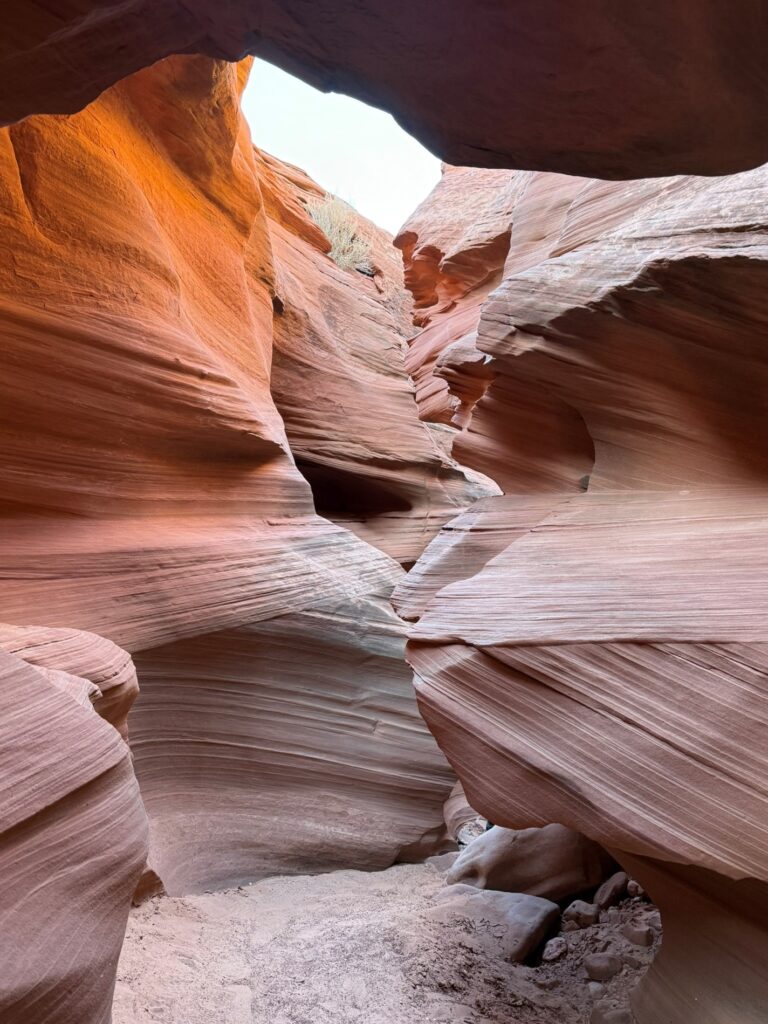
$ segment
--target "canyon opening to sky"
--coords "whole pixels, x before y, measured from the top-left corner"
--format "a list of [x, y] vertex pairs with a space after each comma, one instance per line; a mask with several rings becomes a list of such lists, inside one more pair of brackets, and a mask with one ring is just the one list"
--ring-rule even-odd
[[301, 167], [327, 192], [338, 196], [350, 204], [361, 214], [394, 236], [409, 216], [440, 181], [440, 161], [397, 124], [391, 115], [352, 98], [338, 93], [324, 93], [263, 60], [255, 60], [242, 98], [242, 110], [257, 145], [284, 161]]

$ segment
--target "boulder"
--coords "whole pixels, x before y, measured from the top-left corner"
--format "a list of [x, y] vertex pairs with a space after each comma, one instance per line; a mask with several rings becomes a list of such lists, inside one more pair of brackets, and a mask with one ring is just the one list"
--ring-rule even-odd
[[597, 923], [600, 917], [600, 910], [596, 903], [589, 903], [582, 900], [576, 900], [569, 905], [563, 912], [563, 930], [566, 931], [582, 929], [593, 925]]
[[598, 845], [573, 830], [556, 823], [544, 827], [516, 830], [495, 826], [476, 839], [460, 854], [447, 876], [448, 884], [465, 883], [479, 888], [525, 893], [553, 900], [562, 900], [597, 886], [611, 868], [612, 860]]
[[606, 910], [620, 902], [627, 892], [627, 887], [629, 882], [629, 878], [626, 872], [620, 871], [613, 874], [600, 885], [593, 898], [594, 902], [600, 910]]
[[557, 925], [560, 914], [558, 906], [551, 901], [530, 895], [477, 889], [470, 885], [458, 884], [449, 886], [439, 892], [437, 905], [428, 913], [432, 920], [455, 925], [461, 921], [471, 929], [466, 942], [485, 954], [517, 962], [523, 962], [540, 946]]

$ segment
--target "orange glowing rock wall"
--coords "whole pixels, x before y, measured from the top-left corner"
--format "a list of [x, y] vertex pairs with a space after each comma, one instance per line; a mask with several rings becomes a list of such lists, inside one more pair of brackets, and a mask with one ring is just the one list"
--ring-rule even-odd
[[130, 719], [130, 739], [151, 829], [152, 865], [170, 892], [190, 891], [279, 871], [323, 870], [338, 866], [381, 867], [441, 840], [443, 803], [453, 775], [418, 715], [403, 654], [405, 629], [388, 603], [391, 590], [437, 529], [487, 487], [467, 480], [420, 421], [404, 365], [402, 278], [396, 255], [371, 225], [378, 271], [374, 279], [335, 267], [304, 203], [319, 191], [305, 176], [254, 150], [238, 105], [248, 68], [190, 56], [174, 57], [121, 82], [76, 116], [30, 118], [0, 134], [3, 259], [0, 263], [0, 323], [6, 357], [0, 387], [3, 462], [1, 619], [24, 626], [93, 631], [132, 653], [142, 692]]

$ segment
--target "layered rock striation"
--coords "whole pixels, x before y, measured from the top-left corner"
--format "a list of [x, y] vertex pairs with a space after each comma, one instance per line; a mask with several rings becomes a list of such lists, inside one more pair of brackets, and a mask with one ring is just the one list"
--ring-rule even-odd
[[[505, 497], [487, 499], [447, 526], [397, 592], [399, 608], [414, 621], [409, 649], [422, 711], [460, 777], [471, 804], [497, 824], [517, 828], [561, 822], [604, 844], [649, 890], [665, 917], [663, 950], [633, 999], [640, 1024], [664, 1020], [721, 1024], [758, 1024], [768, 997], [763, 923], [768, 879], [764, 748], [766, 591], [761, 553], [765, 547], [766, 460], [762, 444], [768, 366], [763, 348], [766, 263], [765, 168], [724, 179], [678, 178], [617, 184], [522, 173], [499, 183], [498, 209], [513, 195], [507, 251], [495, 290], [476, 285], [480, 308], [472, 350], [484, 357], [485, 389], [468, 404], [465, 380], [476, 363], [454, 360], [455, 377], [429, 383], [456, 344], [449, 327], [456, 308], [430, 310], [433, 347], [417, 338], [410, 359], [423, 358], [421, 394], [426, 416], [436, 393], [466, 432], [455, 449], [503, 482]], [[455, 202], [436, 220], [434, 237], [419, 216], [407, 244], [413, 261], [430, 248], [439, 279], [462, 258], [444, 245], [446, 221], [462, 218]], [[511, 396], [524, 390], [551, 417], [552, 431], [521, 417]], [[446, 197], [456, 176], [485, 178], [489, 171], [447, 171]], [[478, 244], [469, 230], [470, 259]]]
[[[151, 829], [152, 867], [169, 892], [184, 892], [285, 871], [380, 867], [439, 843], [451, 772], [418, 715], [403, 654], [405, 629], [388, 604], [389, 593], [438, 526], [484, 489], [467, 480], [418, 418], [403, 364], [401, 272], [377, 235], [374, 278], [336, 268], [305, 204], [320, 191], [303, 175], [254, 150], [238, 105], [248, 68], [185, 55], [170, 59], [119, 83], [78, 115], [27, 119], [0, 134], [4, 260], [0, 261], [0, 321], [6, 357], [0, 408], [4, 467], [1, 617], [7, 622], [50, 630], [44, 649], [27, 654], [34, 664], [58, 648], [66, 671], [80, 629], [98, 633], [134, 656], [143, 692], [131, 719], [130, 739]], [[107, 718], [120, 726], [131, 684], [117, 667], [108, 680], [95, 669]]]
[[147, 856], [147, 824], [127, 745], [114, 726], [122, 724], [135, 691], [135, 673], [126, 653], [102, 638], [72, 630], [23, 628], [1, 625], [0, 630], [0, 862], [4, 883], [0, 909], [0, 955], [4, 964], [0, 984], [0, 1017], [9, 1024], [73, 1020], [106, 1024], [110, 1019], [116, 968], [131, 899]]
[[474, 499], [495, 492], [495, 487], [460, 468], [446, 451], [446, 443], [415, 416], [413, 388], [405, 367], [409, 304], [400, 260], [389, 235], [349, 209], [350, 230], [354, 227], [369, 246], [371, 270], [367, 273], [349, 273], [324, 255], [329, 243], [310, 216], [313, 207], [323, 203], [323, 192], [302, 172], [260, 153], [261, 188], [268, 214], [276, 269], [274, 335], [271, 393], [284, 421], [288, 440], [301, 472], [311, 484], [317, 511], [406, 564], [412, 564], [439, 527]]

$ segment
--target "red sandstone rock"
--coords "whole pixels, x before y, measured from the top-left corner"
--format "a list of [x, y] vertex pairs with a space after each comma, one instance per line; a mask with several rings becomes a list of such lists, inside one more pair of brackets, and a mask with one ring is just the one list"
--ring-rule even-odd
[[[457, 782], [452, 789], [449, 797], [444, 806], [444, 817], [448, 835], [457, 842], [465, 836], [464, 842], [468, 841], [473, 830], [477, 825], [479, 818], [478, 814], [468, 803], [461, 783]], [[473, 826], [469, 831], [465, 831], [467, 826]], [[484, 827], [481, 822], [479, 827]]]
[[324, 90], [345, 92], [393, 112], [404, 127], [454, 164], [513, 166], [615, 177], [691, 172], [724, 173], [754, 166], [767, 158], [764, 88], [765, 14], [760, 0], [740, 0], [737, 17], [726, 0], [652, 0], [618, 9], [607, 0], [589, 0], [575, 13], [567, 0], [524, 0], [478, 4], [468, 0], [423, 4], [394, 0], [386, 4], [257, 0], [140, 0], [128, 6], [117, 0], [16, 0], [0, 45], [0, 118], [7, 122], [29, 114], [76, 111], [117, 80], [172, 53], [199, 52], [236, 61], [249, 52], [263, 56]]
[[[465, 513], [433, 543], [398, 596], [399, 607], [416, 619], [410, 651], [422, 709], [476, 808], [499, 824], [519, 828], [559, 820], [610, 848], [675, 925], [665, 932], [664, 953], [638, 989], [633, 1005], [640, 1024], [658, 1021], [757, 1024], [768, 1000], [768, 976], [764, 970], [766, 863], [763, 675], [768, 604], [764, 583], [766, 453], [761, 443], [768, 369], [764, 349], [764, 294], [768, 251], [763, 203], [767, 171], [762, 169], [724, 179], [679, 178], [618, 184], [522, 174], [502, 284], [482, 303], [475, 348], [489, 357], [486, 390], [474, 406], [458, 451], [487, 470], [492, 465], [509, 494]], [[555, 431], [534, 445], [512, 397], [527, 389], [558, 418], [565, 408], [579, 425], [578, 460], [573, 436]], [[430, 246], [429, 225], [421, 225], [418, 244]], [[486, 430], [489, 414], [509, 432]], [[595, 463], [578, 478], [591, 445]], [[446, 212], [434, 228], [440, 238]]]
[[481, 481], [471, 481], [444, 452], [428, 427], [417, 418], [412, 388], [404, 364], [407, 298], [402, 279], [402, 266], [389, 235], [350, 210], [350, 216], [370, 245], [374, 276], [338, 268], [326, 253], [328, 241], [308, 215], [307, 205], [322, 199], [324, 193], [302, 172], [259, 153], [261, 186], [270, 220], [272, 248], [277, 269], [276, 287], [278, 310], [274, 320], [274, 352], [271, 380], [271, 393], [284, 421], [288, 440], [299, 467], [312, 486], [317, 511], [405, 563], [412, 563], [441, 525], [476, 498], [496, 490]]
[[573, 198], [583, 187], [585, 179], [496, 171], [483, 171], [445, 166], [441, 182], [407, 222], [394, 242], [403, 250], [406, 283], [414, 295], [415, 322], [424, 328], [412, 339], [406, 364], [417, 385], [417, 397], [422, 418], [442, 421], [467, 430], [456, 441], [456, 453], [462, 460], [496, 480], [508, 492], [559, 491], [578, 488], [594, 459], [593, 444], [577, 412], [535, 381], [520, 381], [477, 347], [477, 334], [485, 302], [507, 276], [524, 270], [548, 255]]
[[594, 903], [602, 910], [606, 910], [616, 905], [626, 894], [628, 885], [630, 880], [626, 872], [621, 871], [613, 874], [599, 887], [594, 896]]
[[[17, 630], [2, 626], [0, 675], [0, 868], [4, 880], [0, 900], [0, 958], [3, 964], [0, 985], [0, 1018], [9, 1024], [73, 1021], [104, 1024], [109, 1021], [117, 961], [124, 934], [130, 899], [146, 856], [146, 821], [127, 746], [114, 728], [95, 713], [88, 696], [100, 693], [93, 678], [103, 683], [103, 671], [110, 661], [125, 676], [131, 659], [102, 638], [60, 630]], [[94, 673], [88, 679], [51, 667], [60, 653], [64, 666]], [[35, 667], [42, 659], [48, 667]]]
[[111, 724], [127, 739], [127, 715], [138, 693], [138, 684], [133, 663], [128, 653], [104, 637], [78, 630], [12, 626], [0, 623], [0, 648], [47, 672], [53, 671], [88, 683], [88, 703], [93, 705], [101, 717]]
[[[175, 57], [125, 80], [77, 116], [31, 118], [0, 133], [0, 223], [8, 257], [0, 262], [0, 321], [6, 362], [0, 385], [0, 421], [4, 470], [1, 616], [5, 621], [49, 628], [50, 647], [30, 649], [30, 660], [69, 674], [83, 669], [74, 629], [95, 631], [135, 655], [143, 692], [130, 723], [136, 769], [152, 821], [152, 868], [172, 893], [283, 871], [385, 866], [415, 846], [439, 848], [452, 774], [417, 713], [403, 653], [404, 628], [386, 601], [403, 570], [389, 556], [315, 513], [312, 491], [297, 469], [271, 390], [273, 318], [332, 317], [345, 301], [371, 320], [371, 347], [360, 332], [339, 347], [333, 374], [380, 418], [364, 437], [385, 433], [385, 418], [396, 417], [409, 444], [410, 493], [423, 486], [421, 510], [435, 506], [434, 529], [472, 494], [463, 477], [436, 453], [413, 405], [399, 353], [400, 336], [387, 293], [359, 275], [337, 273], [298, 198], [307, 179], [255, 154], [237, 102], [248, 71], [201, 57]], [[302, 410], [324, 432], [334, 467], [366, 460], [360, 416], [341, 417], [324, 407], [324, 386], [302, 396]], [[118, 725], [131, 684], [110, 643], [88, 653], [110, 719]], [[414, 559], [430, 535], [413, 521], [393, 521], [393, 547]], [[373, 480], [395, 478], [404, 467], [381, 439]], [[296, 436], [301, 409], [287, 400], [291, 378], [302, 389], [308, 378], [288, 368], [284, 392]], [[289, 274], [307, 274], [308, 307], [289, 286]], [[13, 651], [29, 645], [24, 633], [10, 637]], [[386, 548], [386, 523], [370, 533]], [[328, 348], [334, 333], [329, 325], [319, 344]], [[323, 276], [330, 281], [327, 303], [320, 292]], [[282, 175], [280, 204], [273, 194]]]

